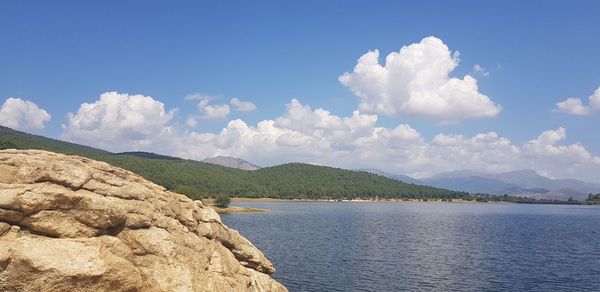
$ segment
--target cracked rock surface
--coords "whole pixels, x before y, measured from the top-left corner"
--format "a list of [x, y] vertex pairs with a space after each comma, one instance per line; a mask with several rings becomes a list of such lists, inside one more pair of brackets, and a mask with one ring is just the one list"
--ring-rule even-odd
[[201, 203], [171, 192], [128, 171], [86, 158], [36, 150], [1, 150], [0, 155], [0, 291], [288, 291], [269, 276], [276, 271], [269, 260], [249, 241], [223, 224], [215, 211]]

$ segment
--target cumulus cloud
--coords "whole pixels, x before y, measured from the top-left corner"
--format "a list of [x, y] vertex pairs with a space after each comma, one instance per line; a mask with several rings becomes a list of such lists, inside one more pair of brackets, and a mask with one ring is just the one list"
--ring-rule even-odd
[[197, 122], [196, 118], [192, 116], [188, 116], [185, 121], [185, 123], [188, 127], [193, 128], [197, 126]]
[[566, 137], [566, 131], [562, 128], [546, 131], [524, 145], [516, 145], [507, 138], [499, 135], [495, 132], [480, 133], [469, 137], [456, 134], [439, 134], [429, 141], [425, 139], [414, 129], [407, 125], [400, 125], [393, 129], [377, 127], [373, 128], [370, 135], [357, 138], [354, 143], [355, 147], [341, 164], [350, 161], [345, 167], [351, 167], [357, 165], [380, 168], [390, 172], [408, 174], [415, 177], [426, 177], [439, 172], [452, 170], [467, 169], [486, 172], [498, 172], [522, 169], [533, 169], [539, 172], [556, 177], [573, 177], [595, 181], [599, 179], [593, 175], [600, 171], [600, 157], [593, 155], [580, 144], [572, 144], [560, 145]]
[[230, 104], [235, 107], [233, 108], [237, 111], [252, 111], [256, 110], [256, 106], [254, 103], [247, 101], [241, 101], [241, 100], [237, 98], [233, 98], [230, 100]]
[[488, 77], [490, 74], [488, 70], [479, 64], [475, 64], [473, 68], [473, 72], [479, 74], [483, 75], [484, 77]]
[[545, 131], [536, 138], [530, 141], [523, 146], [523, 159], [530, 162], [531, 168], [553, 177], [571, 177], [599, 182], [596, 174], [600, 171], [600, 157], [592, 155], [588, 150], [578, 143], [567, 145], [560, 145], [558, 144], [567, 137], [565, 128], [557, 128], [559, 129]]
[[584, 105], [583, 101], [579, 98], [569, 98], [563, 101], [556, 104], [556, 111], [562, 112], [575, 115], [580, 115], [584, 116], [593, 114], [600, 113], [600, 87], [598, 87], [593, 94], [588, 97], [588, 104]]
[[473, 137], [464, 137], [463, 135], [445, 134], [439, 134], [434, 137], [430, 146], [430, 155], [435, 162], [434, 164], [446, 169], [472, 169], [489, 172], [497, 172], [510, 170], [516, 167], [521, 163], [515, 159], [520, 156], [521, 151], [517, 146], [513, 145], [509, 139], [500, 136], [494, 132], [475, 134]]
[[92, 103], [83, 103], [75, 114], [71, 113], [67, 115], [68, 122], [63, 127], [63, 138], [72, 141], [101, 147], [106, 149], [123, 151], [135, 149], [140, 149], [153, 144], [151, 141], [160, 133], [169, 130], [168, 125], [177, 110], [166, 111], [163, 103], [149, 96], [139, 95], [130, 95], [126, 93], [106, 92], [101, 94], [99, 99]]
[[[293, 98], [280, 116], [251, 125], [240, 119], [230, 120], [224, 128], [215, 133], [181, 129], [174, 126], [173, 111], [166, 111], [162, 103], [149, 97], [138, 96], [146, 106], [135, 107], [142, 113], [152, 112], [135, 120], [145, 122], [121, 124], [126, 118], [116, 108], [130, 108], [131, 96], [124, 94], [108, 93], [92, 104], [83, 104], [77, 114], [71, 116], [64, 135], [75, 141], [112, 150], [143, 150], [198, 160], [217, 155], [237, 156], [265, 166], [295, 161], [354, 169], [371, 167], [394, 173], [406, 174], [419, 178], [450, 170], [469, 169], [478, 171], [495, 172], [529, 168], [554, 177], [575, 177], [598, 181], [590, 175], [600, 172], [600, 158], [593, 155], [580, 144], [563, 144], [567, 131], [562, 128], [546, 131], [523, 145], [517, 145], [495, 132], [482, 133], [471, 136], [443, 133], [427, 139], [408, 124], [400, 124], [393, 127], [377, 127], [377, 115], [364, 113], [358, 109], [348, 116], [338, 116], [323, 108], [313, 108]], [[150, 131], [143, 131], [136, 126], [151, 122]]]
[[197, 105], [198, 111], [202, 114], [202, 118], [207, 119], [223, 119], [228, 116], [231, 110], [228, 104], [210, 104], [211, 100], [215, 99], [215, 97], [208, 95], [196, 93], [189, 95], [184, 99], [198, 101]]
[[[325, 115], [314, 110], [305, 113], [318, 121], [310, 126], [304, 125], [292, 127], [282, 121], [291, 118], [295, 106], [292, 102], [286, 113], [275, 120], [260, 121], [256, 127], [251, 126], [240, 120], [233, 121], [217, 135], [211, 136], [201, 135], [205, 144], [209, 145], [215, 153], [222, 155], [241, 156], [264, 165], [268, 165], [292, 161], [297, 161], [348, 168], [362, 168], [373, 167], [394, 173], [408, 174], [417, 178], [429, 176], [443, 171], [466, 169], [488, 172], [497, 172], [521, 169], [533, 169], [541, 173], [558, 177], [577, 177], [581, 179], [596, 180], [591, 174], [600, 171], [600, 158], [592, 155], [580, 144], [559, 145], [565, 135], [561, 129], [544, 132], [537, 139], [520, 146], [494, 132], [481, 133], [470, 137], [453, 134], [439, 134], [429, 141], [410, 125], [402, 124], [392, 128], [377, 127], [372, 119], [362, 125], [361, 130], [353, 134], [350, 130], [351, 119]], [[549, 137], [548, 133], [557, 131], [561, 139]], [[355, 122], [357, 117], [366, 118], [361, 113], [355, 113]], [[195, 141], [193, 145], [199, 145], [200, 141]], [[329, 119], [331, 123], [321, 123]]]
[[600, 157], [596, 157], [591, 154], [580, 144], [562, 145], [557, 145], [557, 143], [563, 140], [567, 137], [565, 129], [561, 127], [557, 129], [545, 131], [536, 138], [524, 145], [524, 149], [529, 154], [535, 157], [541, 157], [545, 160], [550, 159], [555, 159], [570, 163], [580, 164], [583, 163], [591, 163], [600, 165]]
[[34, 103], [30, 101], [12, 97], [5, 100], [5, 101], [0, 109], [0, 125], [19, 130], [40, 130], [44, 128], [46, 123], [52, 118], [46, 110], [40, 108]]
[[359, 109], [367, 113], [379, 113], [389, 115], [407, 114], [417, 116], [424, 116], [441, 120], [460, 120], [465, 118], [486, 117], [494, 117], [503, 109], [479, 91], [476, 79], [468, 74], [461, 79], [448, 76], [459, 64], [459, 52], [452, 53], [442, 41], [435, 37], [427, 37], [417, 43], [402, 47], [399, 52], [393, 52], [388, 54], [383, 65], [379, 63], [379, 50], [370, 51], [359, 58], [353, 72], [347, 72], [339, 77], [339, 81], [360, 98]]
[[198, 103], [198, 107], [200, 111], [203, 115], [202, 117], [206, 119], [222, 119], [228, 116], [230, 112], [230, 108], [229, 105], [225, 104], [217, 105], [213, 105], [203, 104], [203, 102]]
[[295, 131], [307, 135], [327, 137], [331, 144], [335, 144], [339, 147], [347, 147], [356, 137], [366, 134], [375, 124], [378, 116], [374, 115], [363, 114], [358, 110], [353, 112], [352, 116], [343, 118], [332, 114], [329, 111], [319, 108], [312, 110], [310, 106], [301, 104], [297, 99], [293, 99], [287, 106], [287, 112], [283, 115], [275, 119], [274, 126]]

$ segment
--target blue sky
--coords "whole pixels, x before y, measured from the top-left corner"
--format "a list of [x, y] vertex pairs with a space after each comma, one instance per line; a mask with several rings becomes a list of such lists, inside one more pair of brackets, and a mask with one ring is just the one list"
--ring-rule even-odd
[[[62, 126], [70, 127], [67, 113], [76, 114], [82, 103], [95, 103], [103, 92], [149, 96], [164, 104], [165, 111], [177, 109], [168, 119], [168, 126], [181, 132], [218, 133], [232, 120], [239, 118], [253, 128], [261, 120], [275, 119], [286, 113], [286, 106], [295, 97], [302, 105], [329, 110], [332, 115], [349, 117], [362, 100], [338, 79], [343, 73], [352, 71], [359, 57], [371, 50], [379, 50], [381, 63], [388, 54], [433, 35], [453, 52], [460, 51], [460, 61], [449, 77], [463, 78], [467, 74], [478, 80], [478, 91], [503, 108], [497, 115], [449, 122], [429, 116], [401, 113], [387, 114], [378, 113], [376, 127], [393, 128], [402, 124], [410, 125], [429, 144], [440, 133], [462, 135], [466, 138], [493, 131], [519, 148], [545, 131], [565, 128], [566, 136], [559, 145], [581, 145], [594, 157], [600, 156], [600, 136], [596, 133], [600, 114], [576, 115], [556, 111], [556, 104], [571, 97], [581, 98], [584, 104], [600, 85], [600, 17], [600, 3], [596, 1], [210, 1], [104, 1], [95, 3], [78, 1], [1, 1], [0, 13], [0, 103], [11, 97], [31, 101], [51, 115], [43, 128], [24, 129], [31, 132], [117, 150], [132, 148], [174, 153], [194, 158], [212, 154], [232, 154], [268, 164], [283, 162], [286, 152], [273, 152], [281, 158], [271, 160], [258, 157], [243, 149], [220, 151], [177, 149], [129, 140], [115, 140], [119, 147], [89, 143], [90, 139], [65, 132]], [[206, 119], [198, 111], [198, 99], [184, 98], [193, 93], [208, 95], [209, 104], [224, 105], [233, 97], [254, 103], [256, 111], [234, 111], [232, 105], [229, 115], [220, 119]], [[427, 171], [379, 164], [380, 168], [418, 175], [450, 168], [436, 164]], [[348, 164], [294, 152], [290, 159], [344, 166]], [[564, 166], [543, 167], [533, 163], [513, 168], [530, 167], [554, 176], [571, 176], [553, 170]], [[197, 124], [191, 129], [184, 127], [186, 117], [195, 117]], [[597, 166], [589, 166], [570, 175], [599, 170]], [[473, 70], [476, 64], [485, 67], [488, 76]], [[495, 168], [481, 166], [485, 171]]]

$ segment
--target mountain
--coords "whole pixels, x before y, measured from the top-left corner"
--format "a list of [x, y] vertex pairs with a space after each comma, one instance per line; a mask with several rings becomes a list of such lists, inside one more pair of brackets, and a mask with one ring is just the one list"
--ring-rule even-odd
[[554, 179], [542, 176], [533, 170], [521, 170], [497, 173], [488, 173], [476, 172], [468, 170], [460, 170], [443, 173], [421, 180], [423, 184], [448, 189], [465, 191], [473, 193], [487, 193], [495, 195], [501, 195], [506, 194], [514, 196], [524, 196], [547, 199], [566, 200], [571, 197], [580, 200], [586, 198], [589, 193], [595, 193], [600, 192], [600, 184], [585, 182], [573, 179]]
[[542, 186], [555, 191], [559, 190], [580, 192], [586, 195], [590, 193], [596, 193], [600, 191], [600, 184], [581, 181], [573, 179], [554, 179], [542, 176], [533, 170], [520, 170], [518, 171], [514, 171], [501, 173], [494, 175], [497, 179], [527, 188], [536, 188]]
[[424, 183], [419, 180], [415, 179], [409, 176], [400, 174], [394, 174], [388, 173], [378, 169], [370, 168], [365, 168], [361, 169], [356, 169], [356, 171], [360, 171], [374, 174], [401, 181], [406, 183], [417, 184], [422, 184]]
[[167, 157], [151, 153], [121, 153], [117, 154], [95, 148], [29, 134], [0, 126], [0, 149], [37, 149], [82, 156], [101, 161], [132, 171], [155, 183], [193, 198], [223, 194], [248, 197], [268, 197], [289, 199], [296, 198], [320, 199], [325, 198], [333, 199], [366, 198], [462, 198], [468, 195], [464, 192], [452, 191], [433, 187], [410, 184], [368, 173], [299, 163], [292, 163], [250, 171], [226, 167], [198, 161]]
[[[506, 193], [506, 190], [515, 188], [514, 185], [494, 179], [478, 176], [471, 176], [459, 177], [454, 176], [450, 177], [440, 177], [432, 179], [431, 178], [422, 180], [424, 184], [434, 186], [444, 186], [449, 189], [456, 190], [463, 190], [472, 193], [486, 193], [498, 195]], [[517, 187], [515, 190], [518, 194], [519, 191]]]
[[453, 170], [455, 171], [450, 171], [437, 174], [431, 177], [422, 180], [437, 179], [448, 179], [457, 178], [472, 177], [476, 177], [480, 176], [483, 177], [486, 175], [483, 173], [477, 172], [470, 170]]
[[540, 175], [534, 170], [528, 169], [497, 173], [490, 173], [478, 172], [470, 170], [458, 170], [440, 173], [431, 177], [418, 180], [405, 175], [400, 175], [392, 174], [373, 168], [356, 169], [356, 170], [375, 174], [405, 182], [464, 192], [475, 193], [488, 194], [500, 196], [506, 194], [512, 196], [565, 201], [572, 197], [578, 200], [585, 200], [589, 193], [596, 193], [600, 192], [600, 184], [581, 181], [573, 179], [553, 179]]
[[153, 159], [174, 160], [181, 160], [181, 158], [163, 155], [161, 155], [149, 152], [133, 151], [129, 152], [115, 153], [115, 155], [121, 155], [136, 156], [144, 158]]
[[244, 170], [256, 170], [260, 169], [260, 167], [245, 160], [233, 157], [221, 156], [217, 156], [215, 157], [209, 158], [202, 160], [202, 162], [219, 165], [226, 167], [239, 169]]
[[[553, 180], [549, 178], [539, 175], [536, 171], [529, 169], [524, 170], [519, 170], [507, 172], [503, 172], [495, 174], [488, 174], [486, 175], [490, 177], [509, 183], [520, 186], [526, 188], [534, 188], [543, 185], [553, 184]], [[485, 176], [486, 174], [482, 174]]]

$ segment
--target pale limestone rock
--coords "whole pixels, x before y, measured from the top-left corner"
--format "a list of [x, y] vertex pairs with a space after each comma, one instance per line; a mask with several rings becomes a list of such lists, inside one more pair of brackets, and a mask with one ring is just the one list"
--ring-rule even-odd
[[130, 172], [90, 159], [35, 150], [2, 150], [0, 154], [0, 291], [243, 291], [287, 291], [284, 287], [269, 276], [276, 271], [262, 253], [240, 234], [221, 223], [219, 215], [214, 210], [184, 196], [170, 192]]

